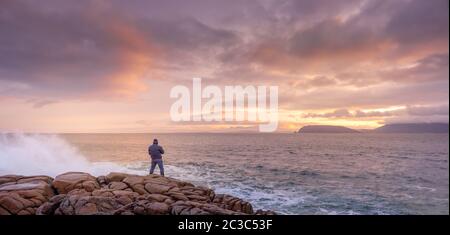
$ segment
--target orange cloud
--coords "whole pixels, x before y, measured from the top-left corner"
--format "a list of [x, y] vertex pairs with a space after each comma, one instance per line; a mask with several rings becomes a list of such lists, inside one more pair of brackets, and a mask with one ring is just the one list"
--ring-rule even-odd
[[[87, 12], [86, 17], [93, 23], [101, 26], [111, 43], [115, 45], [113, 48], [113, 60], [117, 63], [117, 68], [114, 68], [112, 73], [98, 79], [105, 81], [105, 87], [100, 92], [100, 94], [115, 98], [133, 98], [137, 93], [147, 91], [148, 87], [144, 80], [146, 73], [152, 69], [152, 63], [159, 54], [159, 50], [151, 43], [151, 39], [137, 28], [132, 21], [119, 14], [112, 14], [115, 18], [107, 17], [103, 17], [103, 12], [107, 12], [110, 17], [112, 9], [108, 7], [108, 2], [93, 2], [91, 11]], [[99, 92], [97, 92], [88, 96], [98, 96]]]
[[128, 25], [118, 22], [116, 22], [111, 25], [110, 31], [113, 36], [124, 44], [124, 47], [120, 49], [118, 56], [120, 66], [119, 71], [114, 74], [109, 78], [112, 82], [110, 83], [112, 87], [112, 93], [122, 97], [131, 97], [137, 92], [147, 91], [147, 87], [143, 81], [143, 78], [145, 74], [150, 68], [152, 60], [152, 56], [155, 56], [155, 49], [150, 46], [148, 42], [139, 32]]

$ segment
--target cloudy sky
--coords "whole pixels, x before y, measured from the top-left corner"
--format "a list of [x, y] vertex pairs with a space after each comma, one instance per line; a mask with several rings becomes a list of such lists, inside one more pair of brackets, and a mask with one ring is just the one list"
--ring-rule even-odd
[[309, 124], [332, 124], [360, 128], [373, 128], [387, 123], [402, 122], [449, 122], [449, 0], [263, 0], [259, 1], [171, 0], [158, 1], [80, 0], [75, 1], [47, 0], [42, 1], [0, 0], [0, 131], [51, 132], [156, 132], [253, 130], [252, 123], [172, 123], [168, 112], [174, 100], [169, 97], [170, 89], [177, 85], [191, 86], [193, 77], [202, 77], [205, 83], [221, 86], [230, 85], [279, 85], [279, 131], [292, 131]]

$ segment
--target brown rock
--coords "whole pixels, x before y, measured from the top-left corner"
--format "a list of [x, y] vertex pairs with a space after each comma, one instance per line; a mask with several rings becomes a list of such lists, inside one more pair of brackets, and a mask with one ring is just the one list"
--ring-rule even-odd
[[173, 204], [175, 201], [170, 198], [166, 199], [165, 198], [164, 203], [165, 203], [169, 205]]
[[176, 179], [168, 177], [164, 177], [167, 179], [171, 182], [176, 184], [177, 186], [181, 188], [182, 187], [194, 187], [194, 185], [188, 182], [183, 181]]
[[166, 185], [160, 184], [149, 183], [145, 184], [145, 189], [150, 193], [161, 194], [165, 193], [171, 189], [172, 187]]
[[80, 189], [74, 189], [67, 193], [67, 195], [72, 195], [87, 196], [91, 196], [92, 194], [92, 192], [88, 192], [84, 189], [82, 188]]
[[133, 208], [134, 215], [135, 214], [140, 215], [145, 215], [146, 211], [145, 213], [145, 208], [142, 206], [137, 206]]
[[187, 201], [190, 199], [188, 198], [184, 195], [185, 194], [174, 192], [172, 193], [170, 193], [169, 196], [170, 196], [177, 201], [179, 200], [183, 201]]
[[86, 181], [81, 184], [82, 188], [89, 192], [91, 192], [100, 187], [98, 183], [95, 181]]
[[118, 182], [112, 181], [114, 182], [109, 183], [108, 188], [116, 190], [123, 190], [129, 187], [128, 186], [128, 185], [122, 182]]
[[11, 215], [11, 213], [5, 209], [4, 210], [1, 206], [0, 209], [0, 215]]
[[62, 201], [63, 200], [67, 197], [66, 196], [65, 194], [61, 194], [53, 197], [47, 202], [46, 202], [39, 207], [36, 211], [36, 214], [39, 215], [52, 215], [59, 206]]
[[145, 189], [145, 188], [143, 184], [135, 184], [131, 186], [131, 187], [133, 191], [142, 195], [144, 194], [148, 194], [148, 193]]
[[225, 209], [213, 204], [201, 203], [189, 201], [177, 201], [171, 205], [170, 213], [176, 215], [236, 215], [243, 214], [245, 213], [241, 213], [230, 210]]
[[83, 215], [106, 214], [113, 214], [118, 209], [124, 206], [121, 201], [116, 198], [111, 197], [93, 196], [84, 196], [72, 195], [74, 196], [67, 197], [62, 201], [59, 207], [55, 212], [56, 215], [58, 211], [65, 215]]
[[154, 201], [163, 202], [168, 199], [170, 199], [170, 197], [165, 195], [159, 194], [150, 194], [145, 198], [148, 200]]
[[223, 208], [231, 210], [248, 214], [253, 214], [253, 209], [251, 204], [239, 198], [230, 195], [222, 194], [216, 194], [214, 198], [213, 203]]
[[52, 178], [51, 177], [41, 176], [26, 177], [20, 176], [4, 176], [0, 177], [4, 183], [0, 185], [0, 206], [2, 209], [2, 213], [7, 214], [17, 214], [24, 215], [34, 213], [36, 209], [54, 195], [53, 190], [49, 184]]
[[0, 176], [0, 215], [6, 215], [10, 214], [25, 215], [35, 214], [42, 215], [101, 215], [106, 214], [129, 215], [137, 214], [150, 215], [170, 214], [189, 215], [233, 215], [246, 214], [271, 215], [276, 212], [260, 210], [254, 212], [251, 204], [239, 198], [223, 194], [215, 194], [213, 190], [205, 187], [199, 187], [176, 179], [155, 175], [140, 176], [113, 172], [105, 176], [95, 177], [89, 174], [81, 172], [69, 172], [57, 176], [54, 180], [50, 177], [44, 176], [33, 176], [27, 177], [15, 175]]
[[139, 194], [135, 192], [131, 191], [123, 190], [115, 190], [111, 192], [116, 196], [125, 196], [130, 198], [134, 198], [138, 196]]
[[140, 203], [139, 201], [134, 209], [133, 208], [134, 213], [144, 215], [164, 215], [169, 214], [169, 209], [170, 209], [168, 205], [164, 203], [158, 202], [140, 201]]
[[7, 183], [14, 182], [14, 183], [23, 176], [15, 175], [3, 175], [5, 176], [0, 176], [0, 185]]
[[89, 192], [91, 192], [95, 189], [101, 188], [97, 181], [95, 177], [87, 173], [79, 172], [69, 172], [56, 176], [51, 185], [56, 189], [58, 193], [63, 194], [67, 193], [74, 189], [84, 189]]
[[108, 184], [107, 182], [107, 178], [104, 176], [100, 176], [96, 178], [97, 182], [99, 183], [100, 187], [104, 187]]
[[114, 190], [108, 189], [98, 189], [100, 190], [95, 190], [90, 194], [93, 196], [112, 197], [114, 196], [113, 191]]
[[122, 182], [123, 182], [130, 186], [131, 188], [133, 185], [140, 184], [144, 184], [144, 178], [140, 176], [129, 176], [125, 178], [124, 178]]
[[167, 204], [159, 202], [151, 202], [153, 203], [149, 203], [149, 204], [146, 208], [147, 212], [152, 215], [160, 215], [169, 214], [169, 207]]
[[26, 209], [20, 211], [16, 214], [19, 215], [33, 215], [34, 213], [34, 211], [30, 211]]
[[127, 178], [125, 177], [131, 176], [131, 175], [123, 173], [112, 172], [110, 173], [109, 174], [105, 176], [106, 180], [107, 183], [114, 182], [119, 182], [123, 181], [123, 179]]
[[117, 197], [118, 202], [123, 205], [127, 205], [128, 204], [133, 203], [133, 199], [135, 198], [124, 196], [121, 196]]
[[0, 206], [12, 214], [16, 214], [25, 207], [19, 195], [15, 193], [8, 193], [10, 194], [5, 194], [1, 195], [0, 193]]
[[187, 195], [187, 197], [189, 200], [198, 201], [202, 201], [206, 202], [209, 201], [209, 198], [205, 197], [206, 196], [192, 195]]
[[17, 182], [18, 184], [30, 182], [43, 182], [47, 184], [51, 184], [53, 180], [53, 178], [48, 176], [41, 175], [39, 176], [21, 177], [21, 178], [17, 180]]
[[75, 214], [80, 215], [93, 215], [99, 212], [97, 207], [96, 204], [92, 203], [88, 203], [81, 205], [75, 208]]

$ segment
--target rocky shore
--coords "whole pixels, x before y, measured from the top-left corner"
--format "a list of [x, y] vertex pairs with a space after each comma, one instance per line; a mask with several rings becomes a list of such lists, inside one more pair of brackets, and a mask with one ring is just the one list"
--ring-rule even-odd
[[47, 176], [28, 176], [10, 175], [0, 176], [0, 215], [141, 215], [246, 215], [251, 214], [266, 215], [276, 214], [271, 211], [259, 210], [255, 211], [250, 203], [231, 195], [217, 194], [211, 189], [194, 185], [190, 183], [167, 177], [156, 175], [141, 176], [114, 172], [104, 176], [95, 177], [87, 173], [79, 172], [67, 172], [54, 178]]

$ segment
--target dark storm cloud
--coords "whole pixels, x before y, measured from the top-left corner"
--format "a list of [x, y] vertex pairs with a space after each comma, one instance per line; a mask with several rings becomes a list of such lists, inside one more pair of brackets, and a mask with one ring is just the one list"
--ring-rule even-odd
[[449, 19], [449, 1], [445, 0], [435, 0], [427, 1], [415, 0], [413, 1], [409, 1], [401, 7], [395, 15], [390, 20], [386, 28], [386, 34], [390, 35], [398, 41], [406, 44], [413, 43], [411, 44], [433, 41], [437, 39], [448, 39], [449, 33], [449, 29], [448, 25]]

